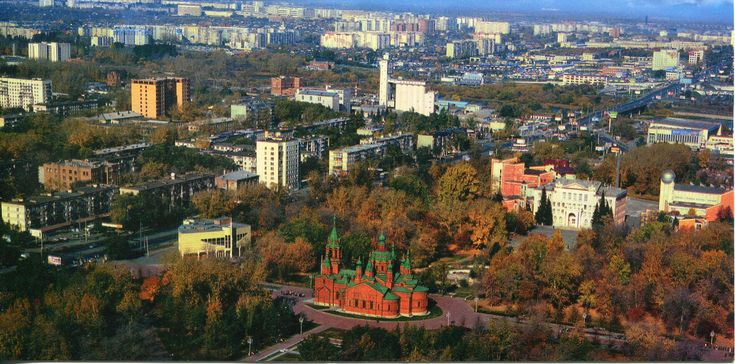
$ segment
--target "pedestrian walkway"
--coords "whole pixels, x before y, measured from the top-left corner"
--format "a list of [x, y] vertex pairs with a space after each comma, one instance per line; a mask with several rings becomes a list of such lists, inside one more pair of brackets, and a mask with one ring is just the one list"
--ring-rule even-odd
[[267, 357], [292, 347], [298, 344], [310, 335], [319, 333], [325, 331], [330, 327], [324, 326], [318, 326], [299, 335], [295, 335], [283, 342], [273, 345], [262, 350], [261, 351], [243, 359], [242, 361], [251, 362], [256, 362], [261, 360]]

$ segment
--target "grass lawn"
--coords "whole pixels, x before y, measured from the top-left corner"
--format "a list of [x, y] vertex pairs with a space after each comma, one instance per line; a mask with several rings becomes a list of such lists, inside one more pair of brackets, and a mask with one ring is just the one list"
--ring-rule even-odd
[[346, 331], [341, 329], [335, 328], [330, 328], [318, 334], [318, 335], [323, 337], [341, 339], [343, 334]]
[[[443, 311], [435, 304], [429, 308], [429, 314], [425, 316], [403, 317], [394, 318], [392, 319], [382, 318], [378, 319], [382, 322], [391, 322], [398, 321], [396, 322], [407, 321], [418, 321], [425, 320], [441, 316]], [[369, 317], [342, 312], [334, 311], [328, 311], [328, 313], [336, 315], [341, 316], [366, 320], [376, 320], [376, 318]]]
[[329, 309], [329, 307], [325, 306], [318, 305], [310, 303], [305, 303], [307, 306], [311, 308], [316, 310], [323, 311]]

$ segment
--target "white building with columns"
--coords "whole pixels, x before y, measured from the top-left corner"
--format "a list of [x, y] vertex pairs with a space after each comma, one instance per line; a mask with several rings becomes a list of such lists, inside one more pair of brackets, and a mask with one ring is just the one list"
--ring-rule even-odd
[[625, 220], [627, 200], [627, 191], [619, 188], [603, 186], [601, 182], [585, 180], [558, 178], [554, 182], [530, 190], [533, 200], [532, 206], [534, 215], [539, 207], [542, 193], [545, 187], [547, 197], [551, 203], [554, 228], [573, 229], [586, 229], [592, 227], [592, 219], [595, 208], [600, 202], [604, 193], [606, 202], [613, 212], [613, 218], [616, 224], [622, 224]]

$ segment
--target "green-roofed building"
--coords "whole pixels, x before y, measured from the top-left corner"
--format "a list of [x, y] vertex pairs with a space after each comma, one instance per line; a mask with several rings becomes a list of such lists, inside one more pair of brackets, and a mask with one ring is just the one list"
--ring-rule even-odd
[[[372, 317], [393, 318], [401, 316], [419, 316], [428, 314], [428, 289], [420, 285], [413, 275], [409, 256], [404, 257], [399, 264], [394, 264], [397, 257], [394, 244], [389, 251], [386, 247], [386, 238], [382, 233], [377, 242], [375, 250], [371, 252], [364, 267], [362, 258], [358, 258], [356, 266], [352, 269], [340, 268], [342, 256], [340, 240], [336, 227], [336, 219], [327, 240], [325, 254], [322, 258], [321, 271], [314, 279], [314, 304], [338, 308], [345, 312]], [[398, 271], [393, 270], [397, 265]]]

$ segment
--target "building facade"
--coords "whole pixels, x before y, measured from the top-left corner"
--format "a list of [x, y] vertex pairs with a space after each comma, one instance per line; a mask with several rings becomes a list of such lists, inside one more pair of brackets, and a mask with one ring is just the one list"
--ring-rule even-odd
[[340, 103], [339, 100], [340, 99], [338, 93], [329, 91], [316, 90], [306, 89], [300, 89], [296, 91], [295, 97], [295, 101], [302, 102], [317, 104], [327, 107], [333, 111], [338, 112]]
[[427, 91], [426, 82], [421, 81], [403, 80], [391, 79], [389, 74], [390, 62], [387, 52], [379, 62], [379, 102], [380, 106], [392, 107], [397, 111], [412, 111], [427, 116], [434, 112], [436, 95], [435, 91]]
[[664, 70], [668, 68], [675, 68], [679, 66], [679, 54], [678, 50], [672, 49], [668, 50], [661, 50], [653, 52], [652, 65], [652, 71], [660, 70]]
[[708, 140], [711, 135], [717, 134], [721, 127], [721, 124], [696, 120], [690, 120], [675, 118], [667, 118], [653, 121], [649, 124], [647, 138], [647, 144], [664, 143], [669, 143], [673, 144], [678, 143], [686, 145], [695, 150], [705, 148]]
[[45, 163], [39, 167], [39, 183], [43, 184], [47, 190], [66, 190], [71, 189], [73, 184], [79, 182], [86, 182], [106, 184], [116, 184], [118, 176], [126, 169], [123, 164], [104, 161], [76, 160], [68, 160], [59, 162]]
[[299, 145], [299, 141], [295, 139], [286, 137], [274, 137], [256, 141], [256, 153], [257, 173], [259, 177], [259, 181], [270, 188], [279, 187], [286, 187], [292, 190], [299, 189], [300, 185], [299, 172], [300, 158]]
[[137, 196], [150, 197], [156, 197], [169, 202], [169, 206], [173, 208], [186, 206], [190, 204], [192, 196], [196, 193], [202, 191], [210, 190], [214, 188], [214, 176], [210, 174], [189, 173], [182, 176], [177, 176], [172, 172], [170, 179], [164, 179], [126, 187], [120, 187], [120, 194], [129, 194]]
[[71, 48], [69, 43], [50, 42], [50, 43], [43, 42], [39, 43], [28, 43], [28, 59], [45, 60], [52, 62], [63, 62], [70, 58], [71, 53]]
[[532, 189], [533, 203], [533, 212], [536, 213], [539, 207], [542, 194], [544, 189], [551, 204], [554, 228], [577, 229], [591, 228], [594, 210], [604, 196], [607, 204], [613, 212], [613, 219], [616, 224], [622, 224], [625, 220], [627, 201], [627, 192], [623, 189], [603, 186], [601, 182], [584, 180], [568, 179], [560, 178], [551, 183]]
[[[344, 312], [371, 317], [388, 318], [423, 316], [429, 314], [428, 288], [421, 286], [413, 274], [410, 257], [406, 256], [398, 261], [394, 246], [390, 251], [386, 248], [385, 238], [382, 234], [378, 240], [377, 249], [371, 252], [364, 267], [359, 258], [354, 269], [341, 268], [342, 254], [340, 240], [334, 225], [325, 247], [325, 254], [322, 259], [320, 272], [314, 279], [314, 304], [336, 308]], [[394, 262], [398, 264], [398, 269], [395, 269]]]
[[2, 203], [1, 207], [2, 219], [6, 224], [19, 231], [30, 231], [32, 235], [42, 238], [45, 233], [71, 225], [91, 221], [109, 215], [112, 199], [118, 190], [115, 186], [99, 186], [81, 187], [73, 192], [61, 192], [48, 196], [38, 196], [25, 199], [18, 199]]
[[22, 108], [27, 111], [31, 111], [34, 104], [48, 103], [51, 101], [52, 91], [52, 84], [50, 80], [34, 79], [27, 79], [0, 77], [0, 107], [5, 109], [12, 108]]
[[258, 183], [258, 178], [257, 174], [248, 171], [242, 170], [238, 170], [240, 171], [235, 171], [224, 174], [215, 178], [215, 183], [216, 187], [225, 190], [232, 191], [236, 191], [243, 187], [247, 185], [252, 185]]
[[195, 256], [198, 258], [229, 258], [242, 256], [243, 249], [251, 244], [251, 225], [232, 222], [231, 218], [222, 217], [210, 220], [200, 219], [186, 219], [178, 229], [178, 249], [179, 253], [182, 257], [191, 256]]
[[291, 77], [282, 76], [271, 78], [271, 94], [275, 96], [288, 96], [293, 95], [300, 89], [301, 85], [301, 81], [299, 77]]
[[163, 116], [173, 107], [181, 107], [190, 101], [190, 83], [188, 78], [165, 78], [139, 79], [131, 81], [131, 99], [132, 111], [142, 114], [146, 117], [155, 119]]
[[695, 185], [681, 184], [675, 184], [676, 175], [670, 170], [663, 173], [660, 182], [659, 210], [681, 216], [702, 217], [711, 222], [717, 220], [721, 213], [728, 213], [724, 210], [729, 210], [730, 217], [733, 216], [733, 190], [720, 187], [711, 187]]

